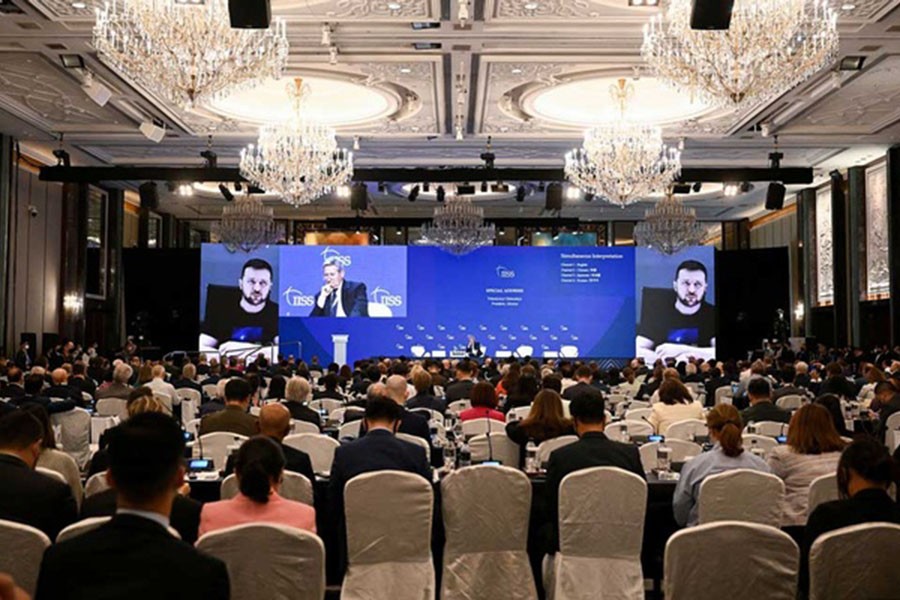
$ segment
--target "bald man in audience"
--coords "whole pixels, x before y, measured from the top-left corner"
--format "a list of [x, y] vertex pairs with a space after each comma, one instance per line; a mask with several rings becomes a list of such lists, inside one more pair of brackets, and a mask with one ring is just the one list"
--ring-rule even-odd
[[74, 388], [68, 385], [69, 372], [63, 368], [59, 368], [51, 371], [51, 386], [45, 389], [43, 395], [51, 398], [70, 399], [74, 401], [80, 406], [86, 405], [80, 392]]
[[[283, 444], [284, 438], [291, 433], [291, 415], [289, 411], [283, 404], [273, 403], [262, 407], [258, 419], [260, 435], [268, 437], [279, 444], [285, 457], [285, 470], [301, 474], [308, 478], [311, 484], [315, 484], [315, 474], [309, 455], [301, 450]], [[234, 471], [234, 454], [228, 457], [225, 470], [226, 476]]]
[[180, 399], [177, 395], [175, 387], [165, 380], [166, 374], [165, 367], [160, 364], [152, 366], [152, 380], [143, 385], [150, 388], [155, 393], [161, 393], [171, 397], [171, 404], [165, 405], [168, 413], [173, 405], [180, 405]]

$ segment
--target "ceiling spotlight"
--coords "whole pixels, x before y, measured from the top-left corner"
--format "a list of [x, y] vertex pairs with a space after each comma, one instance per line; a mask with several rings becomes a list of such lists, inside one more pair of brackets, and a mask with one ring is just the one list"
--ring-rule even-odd
[[516, 201], [520, 203], [524, 202], [526, 194], [526, 190], [525, 186], [519, 185], [516, 190]]
[[85, 69], [85, 63], [83, 57], [78, 54], [61, 54], [59, 57], [63, 66], [67, 69]]
[[53, 155], [57, 158], [57, 166], [70, 167], [71, 165], [71, 160], [70, 155], [65, 149], [59, 148], [53, 151]]
[[566, 187], [566, 198], [569, 200], [576, 200], [580, 198], [582, 193], [578, 187], [570, 185]]
[[488, 191], [488, 185], [487, 181], [483, 181], [481, 184], [480, 189], [481, 193], [487, 193]]
[[424, 182], [422, 185], [422, 191], [426, 193], [429, 193], [430, 191], [430, 182]]
[[230, 202], [234, 200], [234, 195], [228, 187], [221, 183], [217, 186], [220, 192], [226, 201]]
[[733, 197], [738, 195], [739, 189], [739, 184], [735, 183], [726, 183], [724, 187], [724, 195], [727, 197]]
[[177, 195], [183, 197], [188, 197], [193, 196], [193, 186], [190, 184], [179, 184], [177, 190]]
[[338, 49], [336, 45], [331, 45], [329, 48], [329, 65], [336, 65], [338, 62]]
[[346, 185], [341, 185], [336, 188], [335, 193], [338, 198], [345, 199], [349, 198], [351, 194], [351, 190], [350, 186]]
[[331, 46], [332, 42], [332, 31], [331, 26], [327, 23], [322, 24], [321, 39], [321, 46]]
[[842, 58], [839, 64], [839, 69], [842, 71], [859, 71], [863, 69], [867, 56], [857, 55], [855, 56], [847, 56]]
[[584, 196], [585, 201], [587, 202], [591, 202], [594, 200], [595, 196], [593, 193], [587, 192], [586, 192]]
[[845, 3], [840, 6], [842, 11], [846, 11], [847, 12], [852, 11], [856, 9], [856, 5], [851, 3]]
[[84, 80], [81, 85], [82, 88], [88, 97], [101, 107], [106, 106], [112, 95], [112, 91], [95, 77], [91, 72], [86, 71]]
[[354, 136], [352, 146], [353, 150], [357, 150], [357, 152], [360, 148], [360, 137], [358, 136]]
[[438, 186], [436, 190], [436, 196], [437, 202], [441, 202], [441, 203], [445, 201], [446, 193], [446, 192], [443, 186]]
[[396, 229], [396, 235], [401, 236], [403, 233], [402, 227], [398, 226]]
[[410, 191], [407, 197], [410, 202], [415, 202], [419, 195], [420, 191], [420, 187], [417, 183]]
[[692, 187], [692, 191], [695, 193], [699, 193], [702, 189], [703, 186], [701, 182], [700, 183], [699, 181], [694, 183]]
[[166, 129], [165, 128], [165, 124], [160, 121], [154, 119], [142, 122], [139, 128], [140, 132], [147, 138], [156, 143], [160, 143], [165, 136]]

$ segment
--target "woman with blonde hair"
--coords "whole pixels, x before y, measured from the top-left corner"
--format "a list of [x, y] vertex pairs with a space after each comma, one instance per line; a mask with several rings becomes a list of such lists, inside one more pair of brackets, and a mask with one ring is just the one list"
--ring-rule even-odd
[[771, 471], [763, 459], [745, 450], [742, 445], [743, 424], [739, 412], [731, 405], [721, 404], [712, 409], [707, 415], [706, 420], [711, 439], [714, 443], [713, 449], [698, 456], [687, 462], [682, 470], [673, 498], [673, 508], [676, 521], [681, 526], [692, 526], [698, 524], [698, 503], [701, 484], [707, 477], [735, 469], [749, 469], [770, 473]]
[[535, 396], [529, 413], [525, 419], [508, 423], [506, 427], [507, 436], [520, 446], [520, 465], [524, 464], [525, 450], [529, 441], [533, 441], [537, 444], [547, 440], [566, 435], [575, 435], [574, 425], [570, 419], [565, 418], [563, 408], [561, 396], [553, 390], [544, 389]]
[[692, 419], [702, 420], [704, 417], [703, 406], [694, 400], [690, 392], [679, 379], [672, 377], [664, 379], [658, 391], [659, 402], [654, 403], [648, 421], [653, 427], [655, 432], [664, 436], [671, 424], [681, 420]]

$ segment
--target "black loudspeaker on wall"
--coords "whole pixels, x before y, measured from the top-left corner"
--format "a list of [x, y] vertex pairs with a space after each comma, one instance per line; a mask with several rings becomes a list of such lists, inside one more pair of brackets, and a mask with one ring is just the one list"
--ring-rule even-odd
[[691, 28], [697, 30], [729, 30], [731, 22], [734, 0], [694, 0], [691, 16]]
[[351, 210], [358, 211], [366, 211], [368, 207], [368, 190], [366, 184], [360, 182], [351, 186], [350, 200]]
[[60, 338], [59, 334], [55, 333], [42, 333], [42, 353], [45, 354], [49, 351], [54, 347], [60, 343]]
[[545, 210], [550, 211], [561, 211], [563, 204], [563, 186], [559, 183], [550, 183], [546, 189], [546, 193]]
[[783, 208], [785, 199], [786, 191], [785, 186], [779, 183], [774, 182], [769, 184], [767, 194], [765, 208], [768, 210], [779, 210]]
[[239, 29], [266, 29], [270, 27], [271, 19], [271, 8], [269, 0], [229, 0], [229, 10], [231, 27]]
[[157, 185], [155, 182], [144, 182], [139, 188], [139, 194], [142, 208], [147, 208], [151, 210], [157, 210], [159, 206], [159, 195]]

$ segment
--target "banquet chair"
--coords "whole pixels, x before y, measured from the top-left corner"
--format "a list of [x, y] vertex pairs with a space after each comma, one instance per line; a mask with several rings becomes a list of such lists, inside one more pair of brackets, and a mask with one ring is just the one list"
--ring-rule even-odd
[[723, 386], [716, 389], [714, 393], [714, 403], [716, 406], [720, 404], [732, 404], [733, 398], [733, 391], [731, 386]]
[[885, 423], [885, 443], [891, 453], [900, 445], [900, 412], [890, 415]]
[[[286, 499], [306, 504], [310, 506], [314, 506], [314, 495], [312, 483], [304, 475], [289, 471], [284, 471], [279, 495]], [[238, 495], [239, 491], [239, 484], [236, 475], [232, 473], [223, 480], [220, 486], [220, 495], [221, 499], [231, 499]]]
[[217, 397], [218, 385], [217, 384], [210, 384], [206, 384], [201, 386], [203, 394], [205, 394], [208, 398], [212, 399]]
[[358, 419], [353, 421], [348, 422], [341, 425], [338, 431], [338, 439], [343, 440], [346, 438], [355, 439], [359, 437], [363, 419]]
[[173, 416], [173, 399], [170, 394], [162, 392], [154, 391], [153, 393], [153, 397], [162, 404], [165, 411], [169, 416]]
[[192, 434], [196, 440], [197, 435], [198, 437], [201, 419], [196, 418], [189, 421], [184, 424], [185, 431]]
[[322, 540], [315, 534], [290, 527], [273, 524], [244, 524], [204, 534], [196, 543], [197, 550], [224, 561], [228, 571], [232, 600], [255, 600], [261, 598], [268, 600], [323, 600], [325, 592], [325, 550]]
[[677, 439], [667, 439], [663, 442], [652, 442], [646, 443], [640, 446], [639, 451], [642, 464], [644, 471], [648, 473], [657, 468], [658, 462], [658, 450], [661, 446], [670, 448], [672, 451], [670, 458], [671, 462], [685, 463], [689, 458], [696, 457], [702, 453], [702, 447], [698, 444], [688, 441]]
[[176, 390], [176, 394], [180, 401], [181, 405], [182, 423], [185, 424], [197, 417], [202, 400], [201, 392], [191, 388], [180, 388]]
[[58, 441], [61, 449], [74, 458], [79, 467], [83, 469], [91, 455], [90, 445], [91, 441], [91, 415], [87, 410], [77, 407], [67, 411], [50, 415], [52, 425], [60, 427], [61, 435]]
[[516, 468], [487, 466], [458, 469], [441, 481], [442, 510], [446, 539], [444, 549], [441, 592], [441, 600], [468, 600], [474, 598], [502, 598], [510, 600], [537, 600], [537, 592], [526, 549], [527, 543], [532, 493], [531, 484], [527, 476]]
[[523, 406], [511, 408], [507, 414], [507, 422], [523, 420], [527, 417], [531, 410], [531, 405], [527, 406]]
[[342, 401], [330, 398], [324, 398], [322, 399], [310, 401], [308, 407], [317, 412], [320, 412], [324, 409], [329, 416], [335, 410], [345, 407]]
[[813, 510], [819, 505], [823, 503], [840, 499], [840, 495], [838, 487], [837, 475], [833, 473], [816, 478], [812, 481], [809, 488], [808, 499], [808, 510], [807, 515], [812, 514]]
[[630, 420], [641, 421], [645, 418], [649, 418], [652, 413], [652, 408], [632, 408], [627, 410], [624, 414], [624, 420]]
[[[341, 591], [341, 600], [432, 600], [435, 596], [435, 576], [431, 551], [432, 516], [434, 499], [431, 483], [419, 475], [390, 470], [360, 474], [346, 483], [344, 490], [348, 564]], [[403, 507], [402, 518], [398, 519], [398, 507]]]
[[763, 598], [767, 600], [796, 600], [799, 549], [790, 536], [774, 527], [754, 523], [723, 521], [684, 529], [674, 534], [666, 544], [664, 559], [664, 596], [666, 600], [757, 600]]
[[595, 467], [574, 472], [563, 478], [559, 490], [559, 550], [555, 555], [550, 572], [545, 580], [549, 600], [592, 599], [623, 599], [644, 600], [644, 588], [641, 555], [648, 490], [646, 482], [635, 474], [613, 467]]
[[443, 421], [444, 417], [443, 413], [438, 411], [422, 407], [410, 409], [410, 412], [420, 414], [430, 421], [435, 420]]
[[198, 438], [202, 449], [203, 458], [213, 459], [213, 465], [217, 470], [222, 471], [226, 464], [229, 455], [233, 446], [239, 446], [249, 438], [243, 435], [227, 432], [213, 432], [202, 435]]
[[291, 425], [290, 435], [295, 435], [304, 433], [317, 435], [322, 432], [318, 426], [311, 422], [303, 420], [291, 419], [290, 423]]
[[564, 399], [561, 400], [563, 411], [564, 418], [571, 419], [571, 413], [570, 409], [571, 401]]
[[753, 423], [753, 425], [757, 434], [776, 438], [782, 435], [786, 435], [788, 428], [788, 423], [784, 423], [773, 421], [761, 421]]
[[72, 524], [64, 528], [57, 536], [55, 543], [61, 543], [98, 528], [110, 521], [112, 517], [108, 516], [100, 516], [83, 519]]
[[283, 444], [304, 452], [309, 455], [314, 472], [318, 474], [330, 473], [335, 451], [340, 446], [340, 442], [329, 436], [318, 433], [300, 433], [287, 436], [282, 440]]
[[0, 572], [8, 574], [30, 595], [34, 595], [43, 555], [46, 548], [50, 546], [51, 541], [42, 531], [30, 526], [0, 519], [0, 566]]
[[[346, 420], [348, 413], [351, 414], [364, 415], [365, 409], [361, 407], [354, 406], [342, 407], [330, 412], [327, 420], [337, 423], [342, 423]], [[414, 409], [414, 411], [419, 410], [429, 410], [427, 409]]]
[[400, 432], [395, 433], [395, 438], [422, 448], [425, 450], [427, 460], [430, 465], [431, 457], [431, 444], [423, 438], [409, 434]]
[[605, 427], [604, 433], [612, 440], [622, 442], [626, 441], [626, 432], [629, 437], [638, 435], [645, 436], [653, 435], [653, 429], [651, 425], [644, 421], [630, 421], [626, 420], [613, 423]]
[[90, 438], [91, 444], [95, 444], [99, 445], [99, 441], [104, 432], [114, 427], [127, 418], [127, 412], [124, 420], [117, 416], [91, 416], [90, 433]]
[[110, 417], [115, 416], [121, 419], [127, 419], [127, 399], [109, 397], [111, 398], [101, 398], [96, 402], [95, 409], [97, 416], [106, 417]]
[[36, 472], [53, 479], [68, 486], [68, 483], [64, 475], [55, 470], [40, 466], [36, 466], [34, 470]]
[[763, 450], [766, 455], [779, 445], [776, 439], [772, 437], [755, 434], [742, 434], [742, 443], [745, 450], [752, 451], [753, 448], [759, 448]]
[[468, 441], [472, 462], [481, 462], [492, 460], [499, 462], [504, 466], [518, 468], [520, 461], [520, 453], [519, 446], [508, 437], [505, 431], [494, 431], [489, 434], [476, 435]]
[[549, 461], [551, 453], [555, 450], [578, 441], [578, 436], [574, 435], [566, 435], [555, 438], [549, 439], [539, 444], [537, 448], [537, 460], [540, 465], [544, 465]]
[[672, 423], [664, 432], [666, 439], [675, 439], [693, 442], [698, 437], [708, 437], [709, 433], [707, 425], [705, 421], [698, 419], [686, 419]]
[[746, 469], [735, 469], [707, 477], [700, 485], [698, 504], [699, 524], [705, 524], [718, 521], [739, 521], [757, 523], [776, 527], [780, 525], [784, 483], [780, 478], [772, 474]]
[[472, 407], [471, 405], [471, 401], [467, 399], [454, 401], [449, 403], [447, 407], [447, 413], [449, 414], [458, 415], [459, 413]]
[[799, 395], [786, 395], [776, 399], [775, 404], [780, 408], [791, 411], [799, 409], [803, 403], [803, 397]]
[[96, 473], [88, 478], [85, 484], [84, 493], [84, 497], [87, 498], [91, 496], [105, 491], [111, 488], [107, 481], [106, 476], [106, 471]]
[[900, 589], [900, 571], [896, 566], [896, 552], [900, 545], [900, 526], [892, 523], [877, 522], [855, 525], [832, 531], [817, 538], [811, 548], [809, 558], [810, 584], [810, 600], [829, 600], [835, 598], [864, 598], [869, 599], [896, 598]]
[[462, 426], [463, 436], [467, 439], [477, 435], [484, 434], [495, 431], [505, 431], [505, 424], [499, 421], [487, 418], [479, 418], [462, 422]]

